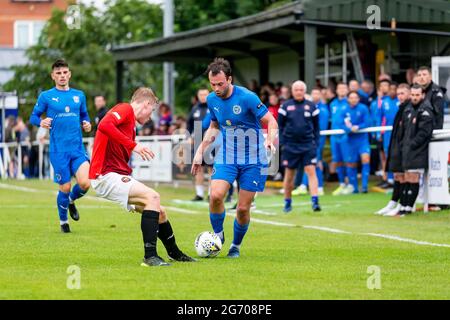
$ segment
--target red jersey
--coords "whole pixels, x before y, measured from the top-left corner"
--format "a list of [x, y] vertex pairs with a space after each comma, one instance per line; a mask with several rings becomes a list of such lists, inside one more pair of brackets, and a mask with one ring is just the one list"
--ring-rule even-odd
[[95, 179], [100, 175], [104, 175], [110, 172], [113, 172], [124, 175], [130, 175], [132, 171], [128, 164], [131, 156], [132, 150], [136, 147], [135, 136], [135, 117], [133, 109], [131, 105], [127, 103], [120, 103], [113, 107], [105, 116], [101, 121], [98, 126], [97, 132], [95, 137], [89, 174], [89, 179]]

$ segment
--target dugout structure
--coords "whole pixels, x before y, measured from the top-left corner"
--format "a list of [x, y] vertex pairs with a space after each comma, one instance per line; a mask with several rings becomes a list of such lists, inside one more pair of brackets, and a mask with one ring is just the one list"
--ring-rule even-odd
[[390, 73], [394, 78], [403, 76], [408, 68], [416, 68], [422, 65], [431, 65], [430, 57], [450, 55], [450, 2], [443, 0], [430, 0], [426, 1], [414, 0], [304, 0], [295, 2], [253, 15], [184, 32], [176, 33], [168, 37], [113, 47], [112, 51], [116, 62], [116, 92], [118, 101], [123, 100], [122, 91], [123, 73], [128, 64], [138, 61], [186, 63], [209, 63], [213, 57], [220, 56], [227, 58], [233, 65], [235, 83], [247, 86], [254, 79], [263, 84], [269, 81], [288, 83], [297, 79], [305, 79], [310, 88], [319, 79], [323, 85], [331, 78], [347, 80], [351, 78], [369, 77], [373, 79], [381, 72]]

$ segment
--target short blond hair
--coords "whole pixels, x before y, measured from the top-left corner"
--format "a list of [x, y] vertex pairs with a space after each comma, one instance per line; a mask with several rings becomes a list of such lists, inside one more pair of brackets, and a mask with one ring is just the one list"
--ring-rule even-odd
[[157, 102], [158, 99], [157, 98], [151, 88], [145, 87], [140, 87], [134, 92], [132, 97], [131, 99], [131, 103], [135, 102], [139, 103], [144, 101]]

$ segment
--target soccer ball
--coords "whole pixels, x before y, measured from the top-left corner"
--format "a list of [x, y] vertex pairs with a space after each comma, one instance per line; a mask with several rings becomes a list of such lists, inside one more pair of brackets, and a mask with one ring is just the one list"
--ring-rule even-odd
[[204, 231], [197, 236], [194, 243], [197, 254], [201, 257], [206, 258], [211, 258], [217, 256], [220, 252], [222, 247], [222, 243], [219, 237], [215, 233], [208, 231]]

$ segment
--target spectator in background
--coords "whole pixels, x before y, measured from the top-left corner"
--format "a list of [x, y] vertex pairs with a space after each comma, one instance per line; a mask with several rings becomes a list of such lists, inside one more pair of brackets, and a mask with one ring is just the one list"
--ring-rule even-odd
[[167, 135], [169, 134], [169, 130], [172, 120], [172, 115], [171, 111], [170, 106], [162, 102], [159, 108], [159, 120], [157, 132], [158, 135]]
[[258, 83], [255, 79], [252, 79], [249, 86], [248, 85], [248, 89], [257, 94], [259, 94], [260, 90]]
[[[276, 93], [275, 92], [271, 94], [270, 94], [269, 98], [268, 109], [275, 119], [276, 121], [278, 118], [278, 111], [280, 106], [279, 101], [279, 99]], [[263, 129], [267, 130], [267, 125], [263, 125]]]
[[353, 91], [357, 92], [360, 88], [360, 86], [358, 81], [354, 79], [353, 79], [351, 80], [350, 80], [348, 85], [349, 87], [349, 91]]
[[290, 99], [291, 97], [291, 92], [289, 87], [285, 85], [280, 88], [279, 102], [281, 106], [285, 101]]
[[393, 81], [394, 82], [391, 82], [389, 89], [389, 95], [391, 99], [394, 103], [398, 105], [397, 91], [398, 83]]
[[431, 70], [427, 66], [423, 66], [418, 69], [417, 76], [417, 80], [419, 85], [423, 88], [426, 100], [430, 102], [433, 112], [434, 124], [434, 129], [442, 129], [444, 120], [444, 104], [445, 106], [444, 94], [446, 93], [446, 89], [441, 87], [437, 84], [432, 81]]
[[406, 71], [405, 77], [407, 84], [411, 86], [414, 82], [414, 78], [416, 75], [416, 73], [414, 69], [412, 68], [408, 68]]
[[[29, 165], [30, 141], [30, 133], [26, 125], [21, 117], [18, 117], [16, 124], [13, 129], [15, 132], [16, 142], [22, 144], [18, 147], [21, 148], [21, 159], [18, 158], [18, 161], [22, 161], [22, 171], [25, 175], [25, 177], [29, 177]], [[19, 175], [23, 173], [18, 172]]]
[[[103, 118], [106, 114], [108, 110], [107, 110], [105, 97], [101, 95], [97, 95], [94, 99], [94, 103], [96, 111], [97, 112], [95, 118], [94, 117], [95, 125], [95, 132], [97, 128], [99, 123]], [[95, 137], [95, 133], [94, 131], [94, 135]]]
[[6, 143], [15, 141], [15, 131], [12, 129], [15, 127], [16, 123], [16, 118], [12, 115], [11, 115], [7, 117], [5, 123], [5, 141]]
[[364, 104], [368, 107], [369, 107], [376, 95], [376, 93], [374, 89], [374, 84], [371, 80], [365, 79], [361, 84], [360, 90], [357, 92], [360, 94], [361, 100], [360, 102]]
[[176, 121], [172, 123], [169, 128], [169, 133], [170, 135], [175, 134], [185, 134], [187, 130], [186, 127], [186, 121], [185, 117], [181, 116], [176, 116], [175, 120]]
[[155, 128], [154, 123], [152, 119], [151, 119], [145, 123], [139, 131], [139, 136], [150, 136], [154, 134], [155, 132]]

